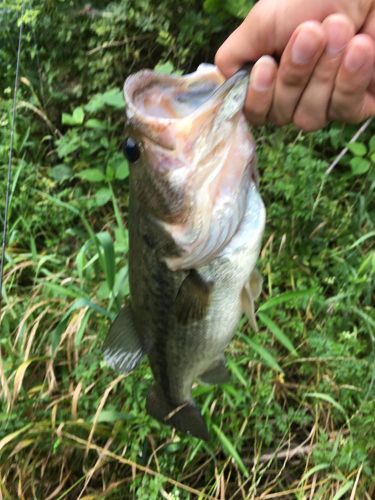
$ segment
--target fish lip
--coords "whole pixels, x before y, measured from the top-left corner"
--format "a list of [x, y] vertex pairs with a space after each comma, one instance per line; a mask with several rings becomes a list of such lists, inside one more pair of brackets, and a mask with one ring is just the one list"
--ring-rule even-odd
[[[200, 115], [217, 102], [224, 99], [230, 92], [241, 80], [245, 80], [246, 91], [250, 75], [251, 67], [243, 67], [226, 80], [215, 65], [206, 65], [205, 69], [200, 70], [199, 67], [196, 71], [186, 75], [181, 76], [161, 74], [149, 69], [142, 70], [128, 77], [125, 81], [123, 89], [125, 101], [127, 105], [127, 115], [130, 122], [134, 121], [138, 123], [142, 123], [149, 126], [163, 127], [191, 120]], [[182, 88], [187, 87], [190, 82], [202, 80], [210, 76], [217, 80], [218, 85], [203, 103], [190, 113], [182, 117], [158, 117], [151, 115], [139, 110], [134, 101], [135, 93], [152, 82], [165, 82], [174, 83]]]

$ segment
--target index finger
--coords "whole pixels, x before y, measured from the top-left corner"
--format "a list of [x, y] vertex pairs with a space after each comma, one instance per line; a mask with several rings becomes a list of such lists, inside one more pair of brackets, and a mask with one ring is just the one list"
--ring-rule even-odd
[[322, 2], [304, 2], [300, 0], [291, 0], [284, 2], [277, 0], [260, 0], [250, 11], [243, 23], [232, 33], [218, 50], [215, 59], [215, 63], [223, 74], [227, 77], [234, 73], [247, 62], [255, 61], [263, 55], [281, 55], [285, 48], [291, 35], [300, 24], [309, 20], [322, 21], [329, 15], [335, 12], [345, 12], [345, 2], [340, 3], [335, 0], [326, 0]]

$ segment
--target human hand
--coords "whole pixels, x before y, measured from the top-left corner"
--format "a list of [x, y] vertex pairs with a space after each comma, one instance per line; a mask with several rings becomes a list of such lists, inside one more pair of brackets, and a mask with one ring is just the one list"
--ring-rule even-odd
[[[311, 3], [300, 0], [260, 0], [239, 28], [229, 37], [216, 54], [216, 63], [225, 76], [229, 76], [246, 62], [259, 59], [253, 68], [245, 110], [250, 122], [258, 126], [268, 120], [278, 125], [294, 122], [300, 129], [313, 130], [323, 127], [331, 119], [352, 122], [359, 122], [375, 113], [375, 78], [374, 73], [375, 51], [375, 0], [317, 0]], [[281, 57], [279, 67], [271, 56], [263, 54], [274, 54]]]

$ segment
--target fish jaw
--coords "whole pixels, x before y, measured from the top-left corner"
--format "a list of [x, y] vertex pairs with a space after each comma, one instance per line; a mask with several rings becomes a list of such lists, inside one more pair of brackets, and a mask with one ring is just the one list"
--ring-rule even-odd
[[239, 75], [223, 83], [223, 78], [215, 67], [206, 65], [190, 75], [179, 77], [160, 75], [148, 70], [132, 76], [125, 84], [125, 95], [128, 118], [134, 135], [139, 142], [142, 155], [141, 161], [129, 171], [134, 180], [135, 195], [140, 199], [145, 211], [150, 214], [173, 243], [174, 251], [161, 255], [171, 270], [180, 270], [203, 265], [220, 252], [236, 231], [244, 213], [246, 193], [255, 179], [255, 145], [242, 112], [248, 84], [248, 74]]

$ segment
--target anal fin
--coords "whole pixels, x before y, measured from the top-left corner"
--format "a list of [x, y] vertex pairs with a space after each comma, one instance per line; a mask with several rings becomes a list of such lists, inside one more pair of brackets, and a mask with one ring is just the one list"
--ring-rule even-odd
[[163, 393], [155, 384], [150, 389], [147, 400], [147, 411], [151, 416], [160, 421], [160, 422], [173, 427], [178, 431], [188, 435], [191, 435], [203, 440], [208, 441], [210, 437], [208, 430], [201, 414], [198, 408], [193, 401], [188, 401], [176, 406], [173, 405], [168, 402]]
[[220, 384], [228, 382], [230, 379], [230, 374], [225, 364], [225, 358], [219, 358], [213, 362], [209, 368], [198, 377], [201, 382], [208, 384]]
[[123, 373], [127, 373], [133, 370], [145, 354], [141, 341], [136, 331], [133, 319], [131, 307], [126, 304], [120, 311], [111, 326], [103, 346], [104, 356], [107, 363], [114, 369]]

